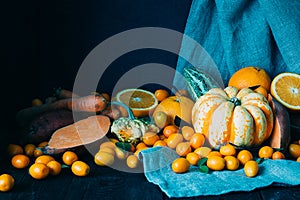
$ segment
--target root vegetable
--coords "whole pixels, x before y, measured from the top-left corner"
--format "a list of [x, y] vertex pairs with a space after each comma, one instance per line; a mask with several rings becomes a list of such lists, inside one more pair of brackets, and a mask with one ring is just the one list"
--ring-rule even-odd
[[288, 146], [291, 140], [290, 129], [290, 121], [289, 114], [286, 108], [280, 103], [270, 95], [269, 94], [268, 100], [273, 110], [274, 114], [274, 124], [272, 133], [270, 137], [267, 142], [272, 148], [279, 149], [285, 152], [288, 150]]
[[91, 112], [99, 112], [105, 109], [107, 104], [106, 100], [103, 96], [99, 95], [87, 95], [89, 96], [85, 96], [77, 98], [72, 98], [62, 99], [52, 102], [38, 106], [31, 107], [23, 109], [18, 112], [16, 116], [16, 121], [19, 126], [23, 127], [27, 125], [36, 117], [43, 113], [54, 110], [65, 109], [72, 110], [70, 111]]
[[109, 130], [110, 124], [110, 120], [107, 116], [99, 115], [94, 115], [96, 116], [91, 116], [87, 118], [80, 120], [69, 125], [61, 128], [55, 131], [52, 135], [48, 143], [42, 150], [45, 153], [52, 154], [56, 153], [61, 152], [67, 149], [77, 147], [84, 145], [90, 144], [99, 140], [105, 136]]
[[68, 110], [53, 110], [55, 111], [50, 111], [42, 114], [34, 119], [27, 128], [26, 127], [23, 131], [24, 140], [28, 143], [32, 143], [37, 144], [43, 141], [48, 141], [53, 133], [55, 131], [58, 129], [73, 123], [74, 121], [72, 112]]

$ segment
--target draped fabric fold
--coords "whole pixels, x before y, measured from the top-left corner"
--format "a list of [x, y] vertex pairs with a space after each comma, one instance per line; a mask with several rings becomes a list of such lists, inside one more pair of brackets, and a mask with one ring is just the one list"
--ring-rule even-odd
[[[194, 0], [191, 6], [184, 33], [188, 37], [192, 38], [200, 44], [212, 60], [219, 71], [226, 86], [231, 75], [240, 68], [248, 66], [256, 66], [264, 68], [272, 78], [279, 73], [287, 71], [290, 72], [300, 73], [300, 1], [294, 0], [285, 1], [277, 0], [240, 0], [236, 1], [212, 0]], [[188, 44], [183, 38], [180, 53], [183, 54], [189, 54], [188, 60], [179, 57], [176, 68], [180, 75], [184, 67], [191, 64], [190, 60], [198, 60], [198, 67], [206, 69], [211, 67], [205, 59], [195, 57], [193, 44]], [[177, 75], [174, 79], [174, 85], [182, 89], [182, 76]]]

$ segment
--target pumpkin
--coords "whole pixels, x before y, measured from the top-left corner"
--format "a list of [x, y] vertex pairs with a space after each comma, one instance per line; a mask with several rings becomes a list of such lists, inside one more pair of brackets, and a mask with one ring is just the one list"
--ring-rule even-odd
[[192, 123], [196, 132], [202, 133], [205, 135], [206, 139], [212, 148], [218, 149], [225, 144], [230, 143], [237, 146], [248, 147], [258, 146], [270, 137], [273, 128], [274, 116], [272, 109], [267, 100], [262, 94], [254, 92], [254, 91], [248, 88], [244, 88], [240, 90], [231, 86], [229, 86], [224, 89], [220, 88], [212, 88], [205, 94], [198, 99], [195, 103], [192, 110]]

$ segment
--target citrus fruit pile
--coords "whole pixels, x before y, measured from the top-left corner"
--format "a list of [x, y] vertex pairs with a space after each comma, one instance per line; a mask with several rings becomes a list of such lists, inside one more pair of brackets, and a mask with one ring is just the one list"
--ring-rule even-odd
[[252, 88], [256, 91], [265, 95], [266, 96], [268, 92], [271, 93], [273, 97], [287, 108], [291, 110], [300, 111], [300, 74], [293, 73], [289, 72], [283, 72], [278, 74], [272, 79], [266, 71], [262, 68], [258, 67], [248, 66], [241, 69], [237, 71], [231, 76], [227, 85], [236, 87], [239, 89], [248, 87]]
[[[90, 168], [88, 164], [78, 159], [78, 155], [74, 152], [69, 150], [64, 152], [59, 160], [55, 156], [43, 154], [43, 152], [39, 149], [43, 147], [48, 143], [45, 141], [37, 145], [31, 144], [27, 144], [23, 146], [16, 144], [11, 143], [7, 147], [7, 153], [10, 159], [11, 165], [15, 168], [20, 169], [24, 169], [28, 170], [28, 174], [33, 178], [39, 180], [47, 178], [49, 176], [58, 176], [61, 172], [62, 168], [70, 168], [73, 174], [77, 176], [86, 176], [89, 174]], [[0, 176], [0, 190], [5, 192], [11, 190], [14, 185], [14, 179], [12, 175], [8, 174], [4, 174]]]
[[[245, 112], [235, 117], [237, 121], [244, 118], [249, 119], [253, 116], [264, 116], [260, 113], [268, 113], [260, 123], [256, 122], [253, 129], [256, 135], [272, 128], [273, 136], [278, 138], [278, 148], [266, 143], [256, 147], [257, 152], [244, 147], [239, 147], [229, 142], [220, 143], [219, 148], [213, 148], [205, 131], [196, 131], [195, 120], [193, 113], [197, 104], [190, 96], [188, 90], [179, 90], [174, 94], [169, 93], [166, 89], [159, 88], [153, 92], [144, 89], [130, 88], [118, 91], [112, 99], [108, 93], [101, 93], [107, 102], [112, 101], [119, 102], [117, 109], [120, 113], [115, 116], [113, 109], [105, 110], [99, 114], [108, 115], [114, 122], [121, 118], [127, 118], [119, 126], [120, 135], [124, 138], [129, 138], [125, 142], [115, 135], [109, 136], [108, 140], [101, 140], [98, 151], [93, 156], [94, 162], [98, 167], [112, 166], [121, 160], [130, 169], [134, 169], [142, 166], [138, 156], [140, 152], [146, 149], [160, 146], [174, 150], [179, 157], [169, 164], [174, 173], [187, 173], [192, 166], [198, 168], [200, 172], [217, 171], [227, 170], [232, 171], [243, 169], [246, 177], [256, 177], [260, 172], [260, 164], [265, 159], [275, 160], [280, 159], [290, 159], [300, 162], [300, 137], [290, 142], [289, 133], [284, 134], [284, 127], [285, 119], [276, 110], [275, 103], [271, 105], [273, 98], [289, 111], [297, 113], [300, 109], [300, 74], [287, 72], [281, 73], [272, 78], [268, 74], [263, 68], [248, 66], [233, 73], [228, 82], [229, 87], [221, 90], [217, 88], [207, 91], [208, 95], [204, 97], [210, 106], [202, 106], [204, 118], [209, 120], [200, 120], [203, 125], [211, 122], [213, 115], [217, 120], [221, 117], [234, 115], [226, 112], [229, 104], [234, 102], [234, 106], [240, 106], [242, 101], [249, 98], [253, 105], [248, 105], [249, 110], [254, 111], [246, 116]], [[90, 172], [90, 166], [79, 159], [75, 152], [66, 150], [59, 161], [53, 156], [43, 154], [40, 148], [46, 145], [48, 140], [37, 145], [27, 144], [23, 147], [17, 144], [9, 144], [7, 152], [11, 159], [12, 166], [19, 169], [27, 169], [30, 175], [36, 179], [44, 179], [50, 175], [55, 176], [61, 173], [62, 168], [68, 168], [77, 176], [87, 176]], [[2, 174], [0, 178], [0, 191], [10, 191], [14, 184], [14, 178], [8, 174]], [[213, 95], [234, 97], [245, 87], [244, 94], [254, 93], [244, 99], [228, 98], [224, 104]], [[32, 102], [32, 106], [40, 106], [42, 102], [36, 99]], [[217, 116], [213, 114], [215, 108], [223, 114]], [[219, 127], [213, 130], [226, 131], [223, 127]], [[273, 124], [269, 120], [273, 120], [274, 116], [274, 127], [265, 124]], [[253, 108], [254, 104], [263, 109]], [[264, 127], [263, 131], [259, 132], [259, 127]], [[281, 148], [283, 142], [288, 143], [283, 146], [287, 148]], [[129, 115], [131, 109], [133, 116]], [[198, 79], [196, 84], [202, 81]], [[232, 136], [226, 135], [227, 139]], [[251, 136], [246, 139], [251, 140]], [[122, 103], [125, 107], [120, 106]]]

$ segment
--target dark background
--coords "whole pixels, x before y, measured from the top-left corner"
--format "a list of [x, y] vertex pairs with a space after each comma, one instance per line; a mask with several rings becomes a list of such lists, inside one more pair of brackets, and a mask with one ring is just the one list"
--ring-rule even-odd
[[[2, 29], [1, 47], [2, 91], [2, 127], [1, 136], [11, 136], [15, 129], [14, 121], [16, 112], [21, 109], [30, 106], [32, 98], [39, 98], [43, 100], [52, 94], [54, 88], [61, 87], [68, 89], [72, 89], [76, 74], [82, 62], [91, 50], [107, 38], [126, 30], [142, 27], [161, 27], [176, 30], [183, 33], [190, 6], [192, 0], [167, 0], [161, 1], [157, 0], [129, 1], [118, 0], [106, 1], [89, 0], [85, 1], [64, 0], [60, 1], [29, 1], [13, 0], [3, 3], [1, 11]], [[121, 57], [112, 64], [110, 70], [113, 74], [105, 79], [103, 86], [109, 93], [114, 82], [115, 73], [123, 73], [120, 67], [124, 70], [129, 69], [134, 66], [152, 62], [161, 63], [172, 67], [176, 67], [177, 55], [152, 49], [137, 51]]]

